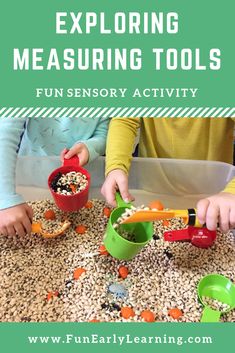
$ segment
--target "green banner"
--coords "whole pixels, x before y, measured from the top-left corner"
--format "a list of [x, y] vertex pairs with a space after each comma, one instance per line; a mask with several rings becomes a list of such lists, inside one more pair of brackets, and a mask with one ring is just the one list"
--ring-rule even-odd
[[9, 323], [11, 324], [1, 324], [1, 351], [11, 353], [15, 352], [34, 353], [59, 353], [82, 352], [100, 352], [104, 353], [117, 352], [143, 352], [176, 353], [181, 352], [189, 353], [220, 352], [226, 349], [232, 349], [234, 332], [234, 324], [164, 324], [160, 323], [152, 324], [137, 324], [131, 323], [127, 324], [89, 323], [84, 324], [78, 323], [63, 323], [17, 324]]
[[[1, 39], [0, 64], [0, 87], [1, 97], [0, 114], [20, 116], [30, 107], [48, 107], [41, 115], [50, 116], [54, 111], [48, 108], [68, 107], [72, 109], [65, 114], [79, 113], [72, 108], [86, 108], [79, 111], [80, 115], [103, 113], [101, 109], [118, 108], [107, 112], [111, 116], [189, 116], [193, 113], [203, 116], [231, 116], [234, 112], [234, 63], [235, 54], [234, 37], [234, 20], [235, 2], [231, 0], [220, 1], [204, 0], [193, 1], [131, 0], [127, 1], [57, 0], [36, 2], [27, 0], [19, 1], [2, 1], [0, 5], [1, 19], [0, 23]], [[7, 111], [9, 107], [22, 109]], [[226, 106], [232, 108], [225, 111]], [[198, 109], [190, 112], [190, 108]], [[28, 115], [33, 116], [31, 110]]]

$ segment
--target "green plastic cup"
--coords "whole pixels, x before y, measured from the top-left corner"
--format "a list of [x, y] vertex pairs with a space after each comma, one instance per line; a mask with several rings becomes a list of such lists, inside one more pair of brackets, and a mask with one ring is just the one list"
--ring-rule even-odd
[[153, 233], [153, 222], [146, 222], [126, 224], [121, 225], [122, 230], [132, 233], [135, 237], [135, 242], [127, 240], [120, 235], [113, 227], [119, 217], [124, 213], [126, 208], [130, 208], [132, 204], [124, 202], [119, 193], [116, 193], [116, 199], [118, 207], [112, 211], [105, 234], [104, 239], [104, 244], [108, 252], [114, 257], [120, 260], [130, 260], [135, 257], [146, 244], [152, 239]]
[[[201, 279], [198, 285], [198, 295], [201, 302], [204, 306], [203, 315], [202, 313], [201, 322], [219, 322], [221, 314], [226, 313], [235, 308], [235, 286], [229, 279], [224, 276], [217, 274], [211, 274], [206, 276]], [[221, 302], [230, 306], [228, 309], [223, 311], [219, 311], [211, 308], [208, 304], [204, 303], [203, 298], [204, 296]]]

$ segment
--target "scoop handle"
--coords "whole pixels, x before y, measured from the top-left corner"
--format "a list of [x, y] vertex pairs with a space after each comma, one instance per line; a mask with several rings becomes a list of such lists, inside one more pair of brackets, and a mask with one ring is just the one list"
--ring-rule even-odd
[[203, 310], [202, 316], [201, 318], [201, 322], [219, 322], [221, 314], [221, 312], [216, 310], [211, 309], [209, 306], [205, 306]]
[[74, 155], [74, 156], [68, 159], [66, 159], [64, 158], [63, 162], [63, 166], [70, 166], [79, 167], [80, 163], [79, 158], [77, 155]]
[[115, 197], [117, 204], [118, 207], [130, 207], [131, 205], [131, 203], [128, 203], [123, 200], [119, 192], [116, 192]]
[[188, 225], [193, 226], [197, 228], [200, 228], [204, 225], [200, 224], [200, 223], [197, 216], [197, 210], [193, 208], [188, 208], [190, 209], [180, 210], [172, 210], [175, 214], [174, 218], [175, 217], [179, 217], [183, 218], [184, 223]]
[[184, 228], [186, 229], [178, 230], [168, 231], [164, 232], [164, 240], [167, 241], [172, 242], [176, 241], [191, 240], [191, 236], [190, 236], [188, 228]]

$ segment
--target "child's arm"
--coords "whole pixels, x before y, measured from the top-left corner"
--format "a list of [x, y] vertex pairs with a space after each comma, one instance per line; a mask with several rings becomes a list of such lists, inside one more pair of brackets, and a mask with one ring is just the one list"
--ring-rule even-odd
[[133, 200], [132, 196], [128, 190], [128, 173], [132, 157], [133, 148], [138, 129], [140, 125], [140, 118], [113, 118], [110, 123], [107, 140], [106, 157], [106, 178], [101, 190], [108, 203], [113, 206], [116, 206], [115, 193], [117, 189], [120, 191], [121, 195], [124, 200], [129, 201]]
[[226, 187], [223, 191], [217, 194], [204, 199], [200, 200], [197, 205], [197, 215], [201, 224], [206, 224], [207, 228], [214, 231], [217, 227], [218, 222], [220, 227], [223, 232], [227, 232], [229, 229], [233, 229], [235, 226], [235, 177]]
[[106, 168], [105, 173], [106, 175], [115, 169], [119, 169], [123, 170], [127, 174], [128, 174], [132, 158], [134, 144], [138, 129], [140, 126], [140, 118], [113, 118], [110, 123], [107, 139], [106, 158]]
[[32, 217], [32, 210], [25, 202], [22, 196], [16, 193], [15, 186], [15, 174], [17, 155], [17, 151], [19, 147], [21, 137], [24, 132], [24, 128], [26, 119], [0, 118], [0, 167], [0, 176], [1, 180], [0, 187], [0, 233], [7, 235], [15, 235], [15, 233], [22, 235], [31, 231], [31, 226], [30, 221]]
[[1, 169], [0, 176], [1, 180], [0, 187], [0, 209], [11, 207], [25, 202], [22, 196], [16, 193], [15, 186], [15, 176], [17, 156], [17, 152], [19, 148], [21, 137], [24, 132], [24, 128], [26, 119], [4, 118], [0, 118], [0, 163]]

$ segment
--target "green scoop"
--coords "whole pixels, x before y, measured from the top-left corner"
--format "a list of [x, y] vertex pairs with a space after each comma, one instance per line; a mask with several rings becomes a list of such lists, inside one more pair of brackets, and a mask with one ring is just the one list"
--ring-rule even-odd
[[[226, 313], [235, 308], [235, 285], [227, 278], [221, 275], [217, 274], [211, 274], [206, 276], [201, 279], [198, 285], [198, 295], [201, 302], [204, 306], [203, 313], [201, 318], [201, 322], [218, 322], [220, 318], [221, 314]], [[228, 308], [220, 311], [212, 308], [205, 302], [204, 297], [214, 300], [218, 301], [224, 304], [227, 304]]]
[[120, 216], [124, 213], [126, 209], [131, 207], [131, 204], [124, 202], [119, 193], [116, 193], [116, 199], [118, 207], [112, 211], [109, 220], [105, 234], [104, 239], [104, 244], [108, 252], [114, 257], [121, 260], [129, 260], [136, 256], [145, 245], [152, 239], [153, 233], [153, 222], [143, 222], [139, 223], [123, 224], [119, 226], [121, 230], [134, 235], [135, 241], [131, 241], [126, 239], [122, 236], [115, 230], [113, 226], [117, 221]]

